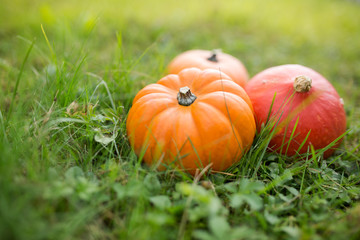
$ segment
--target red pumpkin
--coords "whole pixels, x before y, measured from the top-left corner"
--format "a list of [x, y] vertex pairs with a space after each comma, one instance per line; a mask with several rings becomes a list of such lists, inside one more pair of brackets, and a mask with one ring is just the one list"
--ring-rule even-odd
[[[271, 149], [289, 156], [299, 153], [306, 153], [310, 144], [317, 150], [325, 147], [345, 132], [346, 128], [346, 117], [342, 100], [334, 88], [323, 76], [311, 69], [300, 65], [283, 65], [264, 70], [251, 79], [245, 88], [253, 104], [258, 132], [267, 121], [268, 117], [275, 121], [279, 120], [275, 135], [272, 139], [269, 146]], [[340, 140], [333, 148], [326, 151], [324, 157], [329, 157], [340, 143]], [[303, 147], [300, 149], [301, 144], [310, 133]], [[298, 122], [292, 137], [291, 135], [298, 118]], [[270, 108], [275, 95], [274, 102], [269, 115]]]
[[144, 162], [150, 165], [156, 165], [161, 170], [165, 169], [165, 165], [172, 165], [177, 168], [186, 170], [192, 174], [199, 168], [205, 167], [211, 163], [211, 168], [216, 171], [224, 170], [240, 159], [243, 154], [248, 150], [252, 143], [256, 129], [251, 103], [244, 89], [238, 85], [225, 74], [213, 69], [208, 69], [203, 71], [196, 68], [182, 70], [179, 74], [171, 74], [161, 79], [155, 84], [151, 84], [142, 89], [133, 100], [133, 105], [129, 112], [127, 120], [127, 133], [131, 145], [138, 156], [143, 156]]
[[219, 70], [226, 74], [238, 84], [243, 88], [248, 80], [248, 73], [241, 61], [234, 57], [228, 54], [223, 53], [219, 50], [207, 51], [209, 50], [189, 50], [179, 55], [174, 59], [171, 62], [168, 67], [168, 72], [172, 74], [177, 74], [182, 70], [188, 68], [195, 67], [203, 70], [209, 68]]

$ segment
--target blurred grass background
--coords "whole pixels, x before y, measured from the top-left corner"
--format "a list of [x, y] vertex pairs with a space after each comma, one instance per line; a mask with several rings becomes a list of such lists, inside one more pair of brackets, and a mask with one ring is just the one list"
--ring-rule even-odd
[[[84, 107], [94, 93], [95, 97], [91, 103], [98, 102], [98, 111], [106, 116], [117, 115], [123, 120], [137, 91], [148, 83], [156, 81], [166, 73], [166, 65], [173, 57], [188, 49], [220, 49], [242, 60], [251, 76], [269, 67], [282, 64], [295, 63], [310, 67], [322, 74], [333, 84], [344, 99], [351, 134], [346, 137], [344, 147], [348, 152], [359, 143], [360, 129], [359, 87], [360, 83], [360, 5], [358, 1], [333, 0], [274, 0], [270, 1], [250, 0], [229, 0], [225, 1], [205, 0], [179, 0], [85, 1], [48, 1], [2, 0], [0, 6], [0, 129], [2, 136], [0, 144], [0, 231], [9, 239], [36, 239], [113, 238], [122, 237], [146, 239], [156, 236], [162, 240], [177, 233], [179, 214], [184, 204], [176, 206], [170, 212], [154, 210], [148, 199], [146, 187], [142, 181], [147, 172], [138, 165], [126, 142], [124, 126], [120, 125], [118, 141], [120, 155], [114, 155], [114, 149], [103, 148], [93, 140], [95, 127], [105, 127], [104, 123], [97, 125], [90, 120], [84, 126], [56, 124], [57, 120], [65, 116], [66, 108], [75, 100]], [[347, 206], [353, 206], [349, 203], [324, 203], [314, 192], [304, 196], [304, 203], [319, 208], [314, 210], [293, 209], [297, 220], [292, 219], [289, 213], [279, 217], [286, 223], [293, 221], [302, 228], [302, 235], [310, 239], [319, 233], [328, 236], [341, 237], [355, 229], [356, 221], [345, 221], [338, 227], [335, 223], [329, 226], [326, 220], [336, 215]], [[271, 228], [263, 227], [260, 216], [245, 217], [242, 213], [234, 216], [233, 222], [247, 224], [255, 231], [262, 231], [274, 237], [285, 237]], [[176, 199], [175, 185], [177, 181], [166, 174], [156, 194], [168, 195]], [[27, 50], [34, 40], [34, 46], [25, 65], [14, 103], [12, 98]], [[112, 102], [106, 91], [102, 89], [95, 92], [99, 79], [104, 79], [110, 90], [116, 109], [109, 113]], [[128, 181], [126, 193], [119, 191], [119, 182]], [[190, 239], [192, 228], [204, 227], [201, 221], [191, 226], [187, 235]], [[14, 110], [10, 120], [5, 118], [12, 103]], [[348, 154], [356, 162], [359, 158], [357, 150]], [[312, 221], [310, 227], [307, 220], [314, 216], [326, 216]], [[309, 186], [316, 185], [309, 176], [305, 181]], [[152, 215], [150, 220], [143, 218], [148, 210]], [[357, 219], [358, 206], [350, 217]], [[137, 201], [124, 201], [123, 194]], [[162, 231], [162, 225], [168, 221], [166, 231]], [[321, 192], [322, 184], [315, 192]], [[82, 176], [75, 179], [71, 175]]]
[[[104, 70], [104, 66], [98, 63], [111, 62], [118, 42], [115, 34], [122, 34], [124, 51], [130, 54], [140, 55], [151, 45], [150, 53], [144, 57], [155, 59], [150, 65], [144, 60], [147, 66], [141, 68], [141, 72], [153, 75], [152, 69], [163, 68], [176, 55], [183, 51], [194, 48], [212, 49], [219, 48], [241, 59], [249, 70], [251, 76], [269, 66], [291, 63], [299, 63], [313, 68], [327, 77], [336, 85], [344, 86], [346, 91], [352, 88], [353, 82], [359, 82], [360, 71], [359, 67], [360, 36], [358, 28], [360, 24], [359, 4], [353, 1], [323, 0], [288, 1], [278, 0], [265, 2], [260, 0], [248, 1], [182, 1], [144, 1], [140, 0], [130, 1], [77, 1], [73, 3], [69, 1], [25, 1], [19, 0], [5, 1], [0, 8], [0, 34], [1, 38], [0, 51], [3, 59], [10, 65], [18, 65], [21, 60], [20, 55], [27, 46], [15, 36], [20, 36], [29, 40], [36, 38], [38, 47], [47, 52], [45, 41], [40, 26], [42, 24], [56, 52], [64, 52], [79, 49], [87, 38], [87, 54], [91, 59], [88, 64], [99, 67], [98, 71]], [[37, 60], [37, 64], [46, 64], [40, 55]], [[155, 75], [154, 81], [160, 76]]]

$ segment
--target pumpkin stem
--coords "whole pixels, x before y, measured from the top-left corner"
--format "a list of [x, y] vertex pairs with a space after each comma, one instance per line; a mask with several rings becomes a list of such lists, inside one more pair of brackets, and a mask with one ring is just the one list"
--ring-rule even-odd
[[197, 97], [191, 92], [189, 87], [185, 86], [185, 87], [180, 88], [177, 97], [178, 103], [183, 106], [189, 106], [195, 101]]
[[302, 75], [298, 76], [297, 76], [294, 81], [294, 85], [293, 85], [296, 92], [304, 93], [310, 91], [312, 82], [312, 79], [310, 77]]
[[208, 58], [206, 59], [213, 62], [218, 62], [218, 60], [217, 56], [220, 52], [221, 54], [221, 49], [213, 49], [212, 51], [212, 55]]

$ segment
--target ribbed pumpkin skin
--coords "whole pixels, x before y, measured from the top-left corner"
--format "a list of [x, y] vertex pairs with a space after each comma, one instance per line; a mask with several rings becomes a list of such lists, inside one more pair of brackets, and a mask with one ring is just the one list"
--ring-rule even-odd
[[[223, 171], [240, 159], [243, 154], [252, 144], [256, 128], [250, 100], [244, 90], [226, 75], [216, 70], [208, 69], [204, 71], [194, 68], [182, 70], [178, 75], [171, 74], [161, 79], [155, 84], [151, 84], [142, 89], [133, 100], [133, 105], [129, 112], [127, 120], [127, 132], [130, 143], [138, 157], [145, 151], [143, 159], [148, 165], [161, 163], [172, 164], [177, 168], [184, 169], [194, 175], [196, 168], [202, 168], [212, 163], [212, 169], [216, 171]], [[178, 104], [177, 97], [179, 89], [187, 85], [198, 98], [189, 106], [183, 106]], [[166, 169], [163, 164], [159, 164], [158, 170]]]
[[[271, 117], [276, 121], [281, 116], [279, 123], [279, 131], [273, 138], [270, 143], [270, 148], [279, 152], [282, 144], [284, 145], [281, 153], [291, 156], [297, 153], [298, 148], [306, 137], [309, 131], [311, 131], [309, 136], [305, 144], [298, 153], [303, 153], [307, 152], [308, 147], [311, 143], [316, 150], [325, 147], [345, 132], [346, 128], [346, 117], [342, 101], [334, 88], [323, 76], [311, 69], [300, 65], [283, 65], [264, 70], [252, 78], [245, 88], [253, 104], [258, 131], [266, 122], [270, 108], [275, 92], [276, 96], [271, 112]], [[312, 86], [309, 92], [295, 92], [293, 84], [295, 78], [300, 75], [307, 76], [312, 79]], [[286, 149], [297, 119], [299, 119], [293, 138], [289, 145], [287, 153]], [[340, 143], [340, 140], [334, 148], [326, 151], [324, 157], [329, 157]]]
[[248, 73], [241, 61], [231, 55], [220, 52], [217, 55], [218, 62], [214, 62], [207, 59], [212, 55], [212, 51], [204, 50], [189, 50], [179, 55], [173, 59], [170, 63], [168, 67], [168, 72], [171, 74], [177, 74], [182, 70], [188, 68], [194, 67], [198, 68], [202, 70], [209, 68], [219, 70], [225, 73], [231, 78], [238, 84], [243, 88], [248, 80]]

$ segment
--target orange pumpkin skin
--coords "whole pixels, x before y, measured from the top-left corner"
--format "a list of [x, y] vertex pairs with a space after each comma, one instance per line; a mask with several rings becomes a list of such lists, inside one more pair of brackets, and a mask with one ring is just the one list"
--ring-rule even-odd
[[[279, 120], [277, 132], [270, 142], [269, 147], [278, 152], [290, 156], [307, 152], [309, 146], [312, 145], [315, 150], [323, 148], [332, 142], [344, 133], [346, 129], [346, 116], [343, 106], [343, 102], [334, 88], [323, 76], [311, 69], [300, 65], [283, 65], [264, 70], [252, 78], [247, 85], [245, 89], [249, 96], [253, 105], [258, 131], [260, 131], [262, 125], [266, 123], [275, 92], [276, 94], [273, 106], [271, 110], [270, 117], [275, 121]], [[294, 90], [297, 83], [293, 83], [295, 79], [305, 80], [298, 76], [305, 76], [312, 80], [311, 85], [307, 86], [304, 92], [298, 92]], [[340, 140], [335, 146], [324, 153], [325, 158], [329, 157], [339, 145]], [[297, 119], [299, 120], [291, 141], [289, 141]], [[300, 145], [306, 138], [310, 130], [310, 133], [303, 147], [298, 151]]]
[[[223, 171], [239, 160], [252, 144], [256, 129], [255, 121], [250, 100], [243, 88], [238, 85], [225, 74], [213, 69], [202, 70], [195, 68], [182, 70], [179, 74], [171, 74], [161, 79], [155, 84], [151, 84], [142, 89], [133, 100], [133, 105], [129, 112], [127, 120], [127, 131], [129, 142], [138, 156], [143, 156], [143, 161], [150, 165], [156, 164], [159, 170], [165, 170], [167, 165], [172, 165], [179, 169], [185, 170], [194, 175], [196, 170], [203, 168], [212, 163], [212, 171]], [[180, 105], [177, 99], [179, 89], [188, 86], [197, 98], [190, 106]]]
[[220, 52], [204, 50], [189, 50], [179, 55], [173, 59], [170, 63], [168, 67], [168, 72], [171, 74], [177, 74], [182, 70], [188, 68], [195, 67], [203, 70], [209, 68], [219, 70], [225, 73], [231, 78], [238, 84], [243, 88], [248, 80], [248, 73], [241, 61], [231, 55]]

